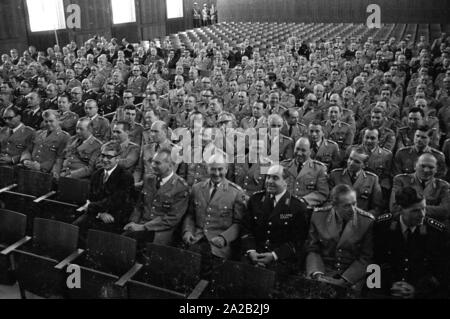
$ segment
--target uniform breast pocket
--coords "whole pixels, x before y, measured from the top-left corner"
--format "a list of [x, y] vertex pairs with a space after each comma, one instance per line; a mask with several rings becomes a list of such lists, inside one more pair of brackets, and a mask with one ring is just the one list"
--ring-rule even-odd
[[309, 178], [305, 180], [306, 189], [310, 191], [316, 190], [316, 183], [315, 179]]
[[166, 212], [171, 210], [172, 206], [172, 205], [171, 201], [166, 201], [168, 200], [164, 201], [163, 201], [161, 205], [163, 211], [167, 211]]
[[16, 144], [16, 148], [19, 150], [24, 150], [25, 149], [25, 145], [23, 144]]
[[52, 152], [56, 153], [57, 151], [57, 145], [55, 144], [50, 144], [49, 146], [48, 144], [48, 149]]
[[362, 189], [361, 188], [360, 194], [360, 198], [363, 200], [367, 200], [369, 199], [372, 192], [371, 188], [367, 187], [366, 187]]
[[331, 162], [331, 154], [329, 153], [323, 153], [321, 157], [323, 162]]
[[225, 206], [224, 208], [220, 210], [220, 217], [223, 218], [231, 218], [232, 214], [232, 210], [231, 207], [227, 207]]

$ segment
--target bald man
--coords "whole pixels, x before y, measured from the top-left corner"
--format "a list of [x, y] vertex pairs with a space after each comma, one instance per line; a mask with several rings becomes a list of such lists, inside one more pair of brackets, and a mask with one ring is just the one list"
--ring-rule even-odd
[[94, 137], [92, 133], [92, 126], [90, 121], [87, 117], [78, 121], [76, 125], [76, 135], [70, 139], [64, 151], [64, 158], [62, 164], [59, 166], [54, 168], [53, 172], [54, 178], [62, 177], [75, 178], [79, 179], [84, 178], [89, 178], [94, 171], [97, 159], [100, 154], [100, 149], [102, 145], [101, 141]]
[[239, 237], [240, 223], [245, 209], [244, 196], [244, 192], [242, 188], [226, 179], [226, 175], [228, 170], [228, 166], [225, 154], [219, 153], [210, 157], [207, 162], [209, 178], [202, 182], [195, 184], [192, 188], [190, 203], [186, 217], [183, 224], [183, 240], [189, 249], [196, 251], [208, 251], [207, 255], [226, 259], [230, 258], [232, 253], [231, 244]]
[[289, 176], [287, 169], [280, 165], [274, 165], [268, 169], [266, 180], [266, 190], [254, 194], [249, 200], [247, 210], [242, 223], [243, 230], [241, 235], [243, 253], [249, 262], [257, 266], [271, 269], [283, 274], [298, 273], [301, 269], [303, 253], [303, 245], [307, 235], [307, 206], [289, 192], [287, 180]]
[[325, 164], [315, 160], [311, 159], [311, 146], [308, 138], [300, 138], [295, 145], [294, 154], [294, 159], [285, 161], [281, 163], [287, 170], [288, 174], [288, 178], [286, 179], [290, 193], [299, 199], [305, 202], [308, 207], [315, 207], [324, 204], [328, 197], [329, 193], [329, 189], [327, 181], [327, 168]]
[[411, 174], [401, 174], [396, 176], [393, 181], [393, 187], [390, 202], [390, 210], [393, 214], [399, 211], [400, 208], [397, 204], [395, 197], [396, 192], [406, 187], [413, 187], [419, 194], [425, 198], [427, 206], [427, 216], [436, 219], [440, 221], [444, 221], [450, 217], [450, 185], [445, 181], [435, 177], [438, 166], [438, 162], [435, 156], [429, 153], [425, 153], [419, 157], [415, 166], [415, 173]]

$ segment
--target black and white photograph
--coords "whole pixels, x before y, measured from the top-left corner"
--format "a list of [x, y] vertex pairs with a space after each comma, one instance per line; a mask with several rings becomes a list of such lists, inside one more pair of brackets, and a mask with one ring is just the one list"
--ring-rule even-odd
[[314, 300], [386, 301], [391, 300], [450, 300], [450, 5], [444, 0], [0, 0], [0, 300], [39, 300], [147, 300], [142, 306], [170, 309], [166, 316], [179, 318], [260, 317], [280, 316], [284, 306], [307, 305]]

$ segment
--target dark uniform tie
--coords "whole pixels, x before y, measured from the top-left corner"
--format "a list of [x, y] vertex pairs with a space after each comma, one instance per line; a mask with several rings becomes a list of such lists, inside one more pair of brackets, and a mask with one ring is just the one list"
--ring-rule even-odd
[[213, 187], [210, 197], [210, 201], [213, 199], [217, 191], [217, 184], [213, 183]]
[[297, 167], [297, 174], [299, 174], [303, 167], [303, 163], [299, 163]]
[[315, 155], [317, 155], [318, 151], [318, 146], [316, 142], [313, 142], [312, 145], [312, 149]]
[[293, 127], [294, 126], [290, 125], [289, 130], [289, 137], [291, 137], [293, 132]]
[[156, 190], [159, 190], [160, 189], [162, 180], [161, 177], [157, 177], [156, 179], [156, 183], [155, 186]]

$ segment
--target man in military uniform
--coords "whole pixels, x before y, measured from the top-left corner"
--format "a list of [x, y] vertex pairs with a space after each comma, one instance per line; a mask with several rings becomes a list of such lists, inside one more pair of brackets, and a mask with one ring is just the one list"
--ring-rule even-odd
[[[232, 243], [239, 238], [240, 225], [245, 208], [244, 197], [244, 192], [240, 187], [226, 179], [227, 169], [227, 162], [225, 154], [218, 153], [210, 157], [207, 162], [210, 178], [205, 181], [195, 184], [192, 189], [188, 211], [183, 223], [183, 242], [192, 250], [201, 251], [204, 256], [214, 256], [221, 259], [229, 259], [232, 255]], [[205, 266], [204, 271], [207, 273], [212, 264]]]
[[137, 110], [135, 106], [134, 105], [130, 105], [125, 107], [125, 112], [124, 121], [128, 122], [130, 124], [130, 128], [129, 137], [130, 141], [140, 146], [142, 143], [142, 136], [144, 128], [141, 124], [137, 123], [136, 119], [137, 115]]
[[98, 105], [99, 109], [99, 113], [107, 117], [111, 116], [112, 118], [112, 113], [115, 112], [118, 107], [122, 104], [122, 100], [119, 96], [115, 94], [115, 88], [113, 83], [109, 82], [105, 85], [105, 92], [101, 97], [99, 100]]
[[333, 141], [337, 143], [339, 147], [340, 152], [341, 160], [344, 158], [345, 152], [349, 146], [353, 145], [354, 134], [352, 129], [350, 125], [346, 123], [341, 121], [342, 111], [341, 107], [337, 106], [330, 106], [328, 110], [328, 119], [323, 125], [324, 137]]
[[293, 139], [294, 142], [298, 141], [298, 139], [302, 137], [307, 136], [308, 132], [306, 125], [299, 122], [299, 113], [295, 108], [291, 108], [284, 112], [285, 122], [283, 127], [281, 131], [282, 134]]
[[[25, 125], [30, 127], [36, 130], [40, 130], [43, 118], [42, 117], [42, 110], [40, 105], [41, 101], [39, 96], [37, 92], [32, 92], [27, 95], [27, 99], [28, 103], [26, 109], [23, 108], [22, 117], [22, 121]], [[15, 104], [17, 107], [18, 105], [16, 102]]]
[[[145, 179], [145, 177], [149, 177], [150, 175], [154, 175], [152, 160], [155, 155], [158, 151], [162, 149], [166, 149], [171, 151], [174, 144], [170, 140], [168, 134], [168, 128], [166, 123], [161, 121], [157, 121], [152, 124], [150, 131], [151, 137], [152, 142], [142, 147], [141, 150], [139, 161], [133, 174], [135, 182], [135, 185], [140, 186]], [[176, 172], [176, 166], [174, 163], [172, 166]]]
[[348, 158], [353, 150], [358, 150], [368, 154], [369, 157], [366, 164], [366, 170], [376, 174], [378, 176], [383, 195], [383, 198], [389, 198], [392, 185], [392, 161], [393, 155], [390, 151], [379, 146], [379, 134], [378, 129], [366, 129], [364, 133], [363, 143], [359, 145], [355, 145], [348, 148], [346, 154], [346, 159]]
[[366, 270], [372, 259], [373, 249], [372, 227], [375, 218], [370, 214], [358, 208], [356, 192], [349, 185], [338, 185], [331, 192], [332, 205], [315, 209], [311, 218], [309, 233], [306, 243], [306, 275], [314, 279], [325, 279], [339, 285], [351, 287], [359, 291], [365, 282]]
[[139, 65], [134, 65], [132, 68], [132, 75], [128, 78], [127, 89], [132, 91], [134, 97], [137, 98], [137, 103], [142, 102], [144, 95], [145, 90], [147, 83], [147, 79], [141, 75], [143, 73], [142, 72]]
[[288, 175], [287, 170], [280, 165], [274, 165], [267, 171], [266, 190], [256, 193], [250, 198], [246, 212], [242, 221], [242, 250], [252, 264], [275, 270], [280, 274], [298, 274], [304, 255], [303, 245], [308, 233], [307, 210], [306, 204], [300, 201], [288, 191], [286, 179]]
[[399, 128], [396, 135], [397, 139], [397, 145], [396, 149], [398, 150], [405, 147], [412, 146], [414, 143], [414, 136], [416, 131], [419, 127], [423, 125], [423, 120], [425, 116], [424, 111], [419, 108], [413, 107], [408, 112], [408, 125], [404, 127]]
[[395, 199], [399, 209], [399, 215], [387, 214], [378, 217], [374, 227], [374, 260], [381, 268], [381, 292], [385, 295], [406, 299], [415, 298], [448, 298], [448, 268], [449, 264], [448, 245], [449, 241], [447, 227], [440, 222], [428, 216], [427, 202], [414, 187], [407, 187], [396, 189]]
[[138, 161], [140, 152], [140, 146], [130, 141], [128, 135], [130, 131], [130, 124], [127, 122], [120, 121], [113, 125], [112, 132], [112, 140], [118, 142], [121, 147], [121, 151], [118, 158], [118, 165], [126, 169], [131, 173], [133, 172]]
[[240, 122], [240, 127], [244, 129], [245, 130], [249, 128], [253, 128], [257, 129], [262, 128], [267, 128], [268, 125], [267, 120], [267, 116], [266, 118], [265, 113], [266, 103], [263, 101], [256, 101], [253, 106], [252, 109], [252, 116], [247, 116], [243, 118]]
[[26, 168], [47, 173], [51, 172], [55, 166], [59, 167], [63, 159], [64, 150], [70, 138], [69, 134], [63, 131], [60, 126], [59, 113], [54, 110], [45, 110], [42, 115], [45, 125], [45, 129], [38, 131], [36, 134], [31, 151], [26, 150], [21, 157], [21, 162]]
[[46, 100], [45, 98], [43, 105], [42, 103], [42, 108], [43, 110], [50, 109], [57, 110], [58, 108], [58, 93], [56, 85], [52, 83], [51, 83], [47, 85], [46, 92]]
[[[269, 123], [268, 133], [265, 138], [266, 138], [265, 143], [267, 146], [268, 154], [270, 155], [270, 159], [275, 162], [279, 162], [293, 158], [294, 142], [291, 138], [286, 136], [281, 133], [281, 130], [283, 126], [283, 120], [281, 116], [277, 114], [273, 114], [268, 117], [268, 125]], [[278, 154], [272, 152], [272, 150], [276, 150], [278, 146]]]
[[74, 87], [71, 91], [71, 98], [72, 96], [71, 106], [70, 110], [76, 114], [77, 114], [79, 118], [85, 117], [86, 115], [84, 107], [85, 107], [85, 104], [82, 98], [83, 96], [82, 88], [80, 87]]
[[271, 160], [263, 155], [267, 153], [266, 147], [263, 140], [258, 140], [254, 143], [250, 143], [249, 152], [243, 156], [236, 156], [234, 164], [229, 166], [234, 176], [230, 177], [234, 182], [244, 189], [247, 195], [250, 196], [259, 191], [263, 190], [265, 185], [265, 176], [267, 170], [271, 164]]
[[0, 128], [0, 165], [11, 165], [18, 164], [22, 155], [25, 150], [31, 151], [32, 143], [36, 134], [35, 130], [23, 124], [21, 120], [20, 110], [16, 106], [11, 106], [6, 109], [2, 115], [7, 126]]
[[60, 114], [60, 124], [61, 128], [72, 136], [75, 134], [75, 130], [78, 119], [78, 115], [73, 112], [70, 111], [71, 106], [69, 97], [66, 95], [62, 95], [58, 97], [58, 107]]
[[418, 128], [415, 133], [413, 146], [403, 148], [397, 151], [394, 158], [394, 175], [402, 174], [409, 174], [414, 172], [416, 161], [421, 154], [430, 153], [434, 155], [438, 162], [437, 178], [444, 178], [446, 174], [447, 170], [445, 163], [445, 158], [443, 153], [429, 146], [434, 131], [425, 125]]
[[87, 118], [79, 120], [76, 127], [77, 135], [70, 139], [64, 152], [64, 159], [61, 167], [55, 167], [53, 173], [56, 178], [60, 177], [77, 178], [75, 179], [89, 178], [95, 169], [95, 164], [100, 153], [100, 150], [102, 143], [92, 135], [92, 128], [90, 120]]
[[324, 110], [325, 120], [329, 120], [330, 119], [329, 114], [329, 107], [333, 106], [339, 106], [340, 108], [340, 118], [339, 120], [349, 125], [353, 134], [354, 135], [356, 131], [356, 125], [354, 112], [352, 110], [348, 109], [342, 107], [342, 103], [341, 98], [339, 94], [332, 94], [330, 97], [329, 106], [328, 105], [328, 110]]
[[339, 148], [337, 144], [333, 141], [325, 139], [324, 136], [323, 127], [320, 121], [313, 121], [309, 126], [309, 138], [311, 142], [311, 158], [321, 162], [325, 164], [330, 172], [332, 169], [340, 167], [340, 161], [341, 163]]
[[[189, 194], [189, 188], [186, 182], [180, 177], [174, 173], [171, 150], [165, 149], [160, 149], [154, 156], [151, 162], [155, 175], [145, 177], [144, 187], [137, 204], [130, 218], [130, 222], [124, 228], [128, 236], [135, 238], [139, 241], [151, 241], [156, 244], [165, 245], [171, 245], [173, 240], [173, 234], [175, 230], [180, 223], [188, 208]], [[150, 240], [150, 236], [155, 238]]]
[[292, 160], [283, 161], [282, 164], [286, 169], [289, 174], [286, 180], [290, 194], [305, 202], [308, 207], [313, 207], [320, 206], [325, 203], [329, 195], [329, 189], [327, 179], [327, 169], [326, 165], [318, 161], [311, 159], [311, 150], [309, 138], [300, 138], [295, 145], [294, 154], [295, 158]]
[[[231, 112], [236, 115], [236, 119], [238, 123], [242, 123], [243, 119], [246, 118], [250, 118], [253, 114], [254, 111], [253, 108], [256, 102], [263, 101], [261, 100], [257, 100], [252, 104], [250, 105], [247, 91], [241, 90], [240, 90], [237, 95], [237, 101], [236, 105], [231, 108]], [[265, 112], [266, 106], [265, 101], [263, 107], [263, 112]], [[263, 113], [264, 118], [265, 114]]]
[[[379, 145], [384, 148], [392, 152], [395, 146], [396, 139], [395, 134], [389, 127], [388, 129], [388, 124], [385, 115], [385, 111], [381, 108], [376, 106], [371, 110], [370, 121], [370, 125], [362, 130], [363, 133], [367, 128], [374, 128], [378, 129], [379, 133]], [[361, 134], [357, 141], [362, 141], [362, 134]]]
[[111, 134], [111, 130], [109, 121], [103, 117], [98, 114], [98, 106], [96, 100], [86, 100], [85, 107], [86, 117], [84, 118], [88, 118], [91, 122], [92, 132], [93, 136], [103, 143], [109, 141]]
[[411, 174], [401, 174], [396, 176], [393, 181], [393, 185], [392, 194], [390, 200], [390, 210], [392, 214], [398, 212], [398, 205], [396, 204], [395, 193], [399, 190], [406, 187], [413, 187], [419, 194], [425, 198], [427, 205], [427, 215], [432, 218], [444, 221], [450, 217], [450, 185], [446, 182], [438, 178], [435, 178], [438, 166], [435, 154], [425, 153], [418, 158], [415, 168], [415, 173]]
[[383, 198], [378, 176], [371, 172], [364, 170], [368, 161], [369, 155], [362, 151], [356, 149], [351, 151], [350, 155], [347, 161], [347, 167], [335, 169], [330, 173], [329, 180], [330, 189], [340, 184], [345, 184], [351, 186], [356, 191], [357, 197], [357, 204], [359, 208], [371, 213], [375, 216], [381, 215], [384, 207], [383, 202]]

